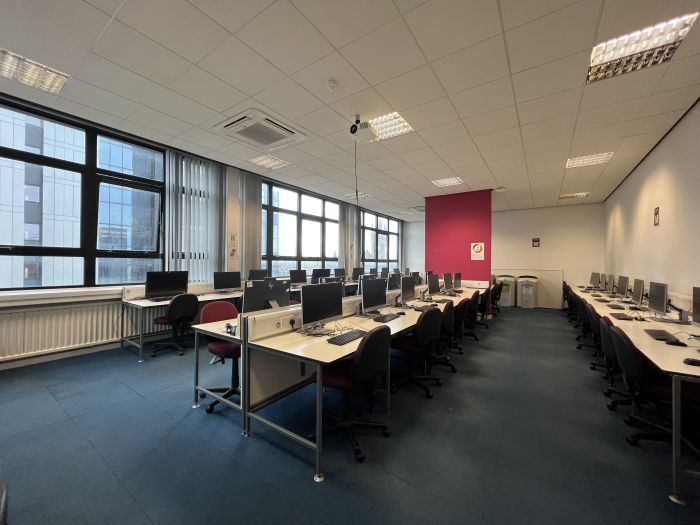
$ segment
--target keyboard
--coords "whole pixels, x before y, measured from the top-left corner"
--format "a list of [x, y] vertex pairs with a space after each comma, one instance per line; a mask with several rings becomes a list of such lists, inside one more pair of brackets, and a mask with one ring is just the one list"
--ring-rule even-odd
[[649, 310], [645, 307], [635, 306], [631, 306], [630, 305], [629, 310], [636, 311], [647, 311]]
[[147, 299], [148, 301], [153, 302], [160, 302], [171, 301], [173, 298], [173, 296], [163, 296], [161, 297], [152, 297]]
[[455, 289], [452, 291], [456, 294], [462, 294], [463, 292], [463, 290], [461, 289]]
[[336, 336], [331, 337], [326, 341], [331, 344], [341, 346], [349, 343], [355, 340], [362, 338], [367, 332], [363, 330], [356, 329], [348, 331]]
[[601, 294], [597, 293], [592, 293], [591, 296], [594, 297], [601, 297]]
[[611, 313], [610, 316], [618, 320], [632, 320], [634, 319], [630, 316], [624, 313]]
[[602, 303], [610, 303], [610, 300], [606, 299], [596, 299], [597, 302]]
[[665, 323], [684, 325], [689, 325], [692, 323], [689, 321], [683, 321], [676, 319], [659, 318], [655, 318], [654, 321]]
[[619, 304], [611, 304], [608, 306], [610, 309], [619, 310], [624, 310], [625, 308], [625, 307]]
[[442, 304], [446, 303], [451, 302], [452, 302], [451, 300], [447, 299], [437, 299], [432, 302]]
[[459, 294], [453, 291], [451, 292], [447, 292], [445, 295], [452, 297], [457, 297], [458, 295]]
[[417, 306], [413, 308], [414, 310], [415, 311], [420, 312], [424, 312], [432, 308], [434, 308], [434, 306], [430, 305], [424, 305], [422, 306]]
[[677, 339], [677, 338], [665, 330], [657, 329], [645, 329], [645, 332], [649, 335], [654, 339], [658, 341], [672, 341]]
[[636, 303], [634, 301], [630, 300], [624, 300], [623, 299], [622, 304], [635, 305]]
[[374, 321], [380, 323], [386, 323], [394, 320], [399, 318], [400, 317], [396, 314], [391, 313], [389, 314], [380, 315], [378, 316], [373, 318]]

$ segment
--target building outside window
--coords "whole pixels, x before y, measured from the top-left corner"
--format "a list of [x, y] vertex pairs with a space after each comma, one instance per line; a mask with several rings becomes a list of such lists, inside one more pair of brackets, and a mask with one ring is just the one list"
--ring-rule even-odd
[[400, 232], [400, 221], [365, 210], [361, 210], [361, 226], [362, 260], [364, 271], [368, 273], [375, 268], [380, 275], [383, 268], [388, 268], [390, 273], [395, 268], [400, 268], [399, 262]]

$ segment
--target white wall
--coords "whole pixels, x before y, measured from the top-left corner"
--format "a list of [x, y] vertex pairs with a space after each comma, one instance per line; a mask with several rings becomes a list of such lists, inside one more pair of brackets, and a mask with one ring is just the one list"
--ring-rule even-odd
[[425, 271], [425, 222], [405, 222], [403, 235], [404, 251], [404, 262], [403, 266], [411, 269], [411, 271], [418, 271], [422, 273]]
[[[649, 281], [669, 283], [669, 292], [681, 303], [692, 294], [692, 286], [700, 286], [700, 244], [698, 240], [700, 227], [700, 108], [697, 104], [685, 117], [605, 202], [607, 222], [605, 257], [607, 271], [645, 280], [648, 288]], [[654, 209], [660, 207], [660, 225], [654, 228], [653, 221]]]

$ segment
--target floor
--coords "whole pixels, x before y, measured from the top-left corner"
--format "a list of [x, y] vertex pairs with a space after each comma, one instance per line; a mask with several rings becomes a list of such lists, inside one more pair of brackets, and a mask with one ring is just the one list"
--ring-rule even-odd
[[[466, 342], [464, 355], [454, 357], [459, 373], [440, 371], [445, 383], [429, 401], [416, 391], [401, 391], [392, 398], [391, 438], [372, 433], [359, 437], [368, 459], [358, 465], [342, 434], [329, 435], [325, 440], [324, 483], [314, 484], [311, 452], [253, 424], [253, 437], [242, 439], [239, 413], [218, 408], [213, 415], [192, 408], [192, 357], [166, 353], [140, 364], [128, 351], [103, 352], [0, 373], [0, 466], [9, 487], [10, 524], [92, 524], [347, 523], [574, 524], [700, 524], [700, 481], [684, 478], [688, 507], [676, 507], [665, 498], [670, 485], [670, 445], [648, 443], [637, 449], [625, 444], [624, 408], [615, 414], [605, 409], [604, 380], [588, 369], [589, 353], [575, 350], [573, 330], [559, 311], [505, 309], [488, 330], [481, 329], [479, 343]], [[281, 421], [294, 421], [299, 431], [313, 430], [313, 390], [305, 389], [266, 410]], [[210, 367], [204, 354], [202, 368], [212, 382], [226, 374], [223, 366]], [[329, 405], [338, 400], [328, 392]]]

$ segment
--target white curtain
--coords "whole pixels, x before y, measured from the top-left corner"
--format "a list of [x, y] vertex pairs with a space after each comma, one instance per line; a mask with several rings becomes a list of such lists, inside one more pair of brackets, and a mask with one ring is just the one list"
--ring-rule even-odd
[[167, 155], [168, 168], [167, 177], [166, 207], [167, 213], [165, 242], [167, 270], [188, 270], [190, 282], [212, 282], [213, 272], [222, 270], [224, 258], [223, 241], [225, 229], [225, 190], [224, 167], [220, 164], [174, 151], [168, 150]]
[[244, 278], [248, 275], [249, 270], [260, 268], [261, 256], [261, 217], [262, 209], [261, 198], [262, 180], [260, 176], [243, 170], [239, 170], [240, 176], [240, 239], [239, 244], [241, 273]]
[[340, 210], [339, 237], [340, 248], [339, 261], [339, 266], [346, 269], [346, 271], [350, 276], [352, 268], [361, 266], [360, 253], [361, 245], [359, 235], [358, 208], [354, 205], [347, 203], [340, 203]]

